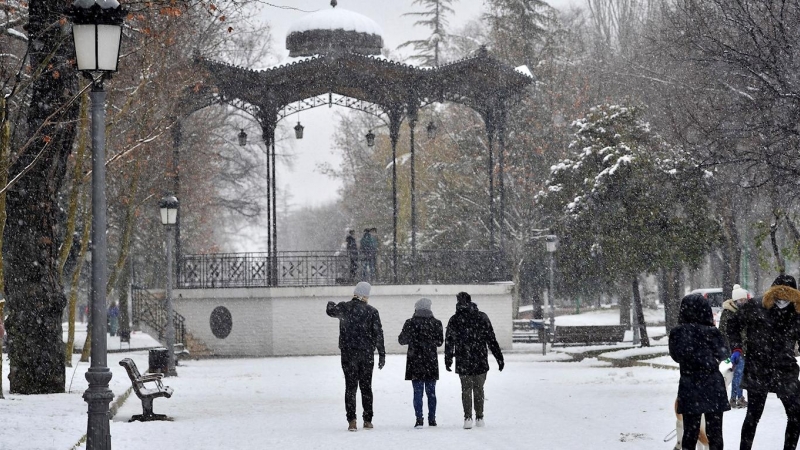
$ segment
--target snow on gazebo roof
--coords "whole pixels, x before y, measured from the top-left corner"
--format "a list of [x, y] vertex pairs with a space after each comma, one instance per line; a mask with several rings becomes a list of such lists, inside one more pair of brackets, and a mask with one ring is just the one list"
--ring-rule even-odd
[[376, 22], [365, 16], [355, 12], [335, 7], [337, 2], [331, 1], [333, 8], [314, 12], [302, 18], [290, 26], [286, 39], [286, 47], [290, 52], [290, 57], [311, 56], [317, 54], [325, 54], [338, 51], [352, 52], [368, 55], [379, 55], [383, 47], [383, 30]]

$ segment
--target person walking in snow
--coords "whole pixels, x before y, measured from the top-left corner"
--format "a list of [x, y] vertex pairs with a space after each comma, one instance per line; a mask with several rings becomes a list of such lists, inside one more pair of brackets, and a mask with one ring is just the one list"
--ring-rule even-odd
[[719, 369], [719, 363], [728, 357], [728, 349], [723, 335], [715, 325], [710, 304], [701, 294], [689, 294], [682, 299], [679, 312], [679, 325], [671, 330], [669, 336], [669, 354], [680, 366], [680, 375], [676, 413], [683, 416], [683, 433], [681, 441], [683, 449], [695, 449], [701, 424], [701, 418], [705, 415], [706, 431], [710, 450], [722, 450], [724, 445], [722, 429], [724, 412], [730, 410], [724, 378]]
[[432, 301], [427, 298], [422, 298], [415, 303], [415, 310], [412, 318], [406, 320], [398, 339], [400, 345], [408, 345], [405, 379], [411, 380], [413, 389], [413, 404], [416, 416], [415, 428], [420, 428], [424, 426], [423, 408], [423, 392], [427, 394], [428, 408], [428, 420], [429, 426], [436, 426], [436, 407], [437, 403], [435, 389], [439, 376], [437, 348], [443, 344], [444, 339], [442, 322], [434, 317], [431, 309]]
[[119, 318], [120, 312], [116, 302], [112, 302], [107, 312], [108, 324], [108, 329], [111, 336], [116, 336], [119, 326]]
[[452, 371], [451, 367], [455, 356], [456, 372], [460, 378], [462, 390], [462, 401], [464, 413], [464, 429], [470, 429], [473, 425], [473, 402], [474, 400], [475, 426], [484, 427], [484, 386], [489, 369], [487, 348], [491, 351], [497, 362], [500, 372], [504, 367], [503, 356], [491, 323], [487, 315], [479, 310], [476, 304], [472, 303], [470, 295], [465, 292], [459, 292], [457, 296], [456, 312], [450, 319], [447, 326], [445, 342], [445, 365], [447, 371]]
[[[787, 275], [780, 275], [773, 281], [772, 285], [763, 296], [743, 304], [727, 323], [727, 335], [733, 351], [730, 358], [734, 364], [745, 355], [747, 362], [744, 368], [743, 386], [748, 392], [747, 412], [742, 426], [740, 450], [751, 450], [757, 426], [764, 409], [768, 393], [775, 393], [785, 408], [787, 419], [783, 450], [796, 449], [800, 435], [800, 385], [798, 378], [800, 371], [795, 355], [795, 346], [800, 338], [800, 296], [795, 279]], [[746, 350], [743, 337], [746, 336]]]
[[[727, 336], [728, 321], [738, 310], [740, 306], [749, 300], [750, 294], [738, 284], [734, 284], [732, 291], [732, 298], [723, 302], [719, 323], [719, 328], [725, 339], [729, 349], [731, 349]], [[742, 381], [745, 363], [745, 357], [740, 357], [735, 365], [732, 361], [733, 376], [731, 384], [731, 389], [730, 404], [731, 408], [744, 408], [748, 405], [743, 395]], [[742, 343], [746, 348], [746, 337], [742, 336]]]
[[385, 364], [384, 336], [378, 310], [367, 303], [372, 285], [366, 282], [358, 282], [351, 301], [338, 303], [328, 302], [326, 312], [328, 316], [339, 319], [340, 328], [339, 337], [339, 346], [341, 353], [341, 364], [345, 379], [345, 408], [349, 431], [357, 431], [356, 414], [356, 391], [360, 389], [363, 409], [363, 429], [372, 429], [373, 409], [372, 376], [374, 368], [374, 353], [377, 348], [379, 356], [378, 368], [382, 369]]
[[371, 229], [364, 229], [364, 233], [360, 241], [360, 245], [362, 257], [362, 280], [367, 281], [374, 281], [375, 269], [374, 265], [376, 261], [377, 242], [371, 234]]

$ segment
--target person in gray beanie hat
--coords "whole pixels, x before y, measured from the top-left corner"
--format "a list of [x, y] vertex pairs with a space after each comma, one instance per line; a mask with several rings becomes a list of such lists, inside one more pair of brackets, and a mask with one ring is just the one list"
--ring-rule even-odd
[[363, 408], [363, 429], [372, 429], [373, 408], [372, 377], [374, 366], [374, 353], [377, 348], [379, 356], [378, 368], [382, 369], [385, 364], [385, 354], [383, 330], [378, 310], [367, 303], [372, 286], [366, 282], [359, 282], [355, 288], [352, 299], [347, 302], [328, 302], [326, 310], [327, 315], [339, 319], [340, 328], [339, 339], [339, 346], [341, 353], [341, 363], [345, 379], [345, 408], [349, 431], [357, 431], [356, 414], [356, 391], [360, 388]]
[[412, 318], [406, 320], [398, 339], [400, 345], [408, 345], [405, 379], [412, 381], [413, 393], [413, 404], [416, 416], [415, 428], [420, 428], [424, 426], [423, 408], [423, 392], [427, 394], [428, 408], [428, 420], [429, 426], [436, 426], [436, 407], [437, 403], [435, 390], [436, 382], [439, 377], [437, 348], [443, 344], [444, 339], [442, 322], [435, 318], [431, 310], [432, 302], [429, 298], [422, 298], [415, 303], [415, 310]]

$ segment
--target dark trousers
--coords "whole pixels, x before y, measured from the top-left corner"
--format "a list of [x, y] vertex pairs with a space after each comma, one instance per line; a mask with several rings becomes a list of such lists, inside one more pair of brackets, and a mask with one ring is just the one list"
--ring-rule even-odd
[[[768, 393], [766, 392], [755, 392], [748, 389], [748, 403], [746, 416], [741, 431], [741, 439], [740, 450], [750, 450], [756, 433], [756, 429], [764, 409]], [[800, 439], [800, 399], [797, 392], [792, 394], [779, 397], [783, 404], [787, 415], [787, 424], [785, 432], [784, 449], [795, 450]]]
[[482, 419], [484, 410], [484, 387], [487, 373], [476, 375], [460, 375], [462, 391], [462, 402], [464, 413], [464, 419], [472, 419], [473, 403], [474, 398], [474, 409], [476, 419]]
[[374, 355], [372, 351], [342, 351], [341, 358], [342, 367], [345, 378], [345, 404], [347, 421], [351, 421], [356, 419], [356, 391], [360, 388], [363, 410], [363, 420], [371, 423], [373, 415], [373, 396], [371, 383], [374, 366]]
[[[706, 429], [706, 434], [708, 438], [710, 450], [723, 450], [723, 412], [717, 413], [705, 413]], [[701, 426], [701, 418], [704, 414], [683, 414], [683, 426], [682, 449], [688, 449], [695, 450]]]

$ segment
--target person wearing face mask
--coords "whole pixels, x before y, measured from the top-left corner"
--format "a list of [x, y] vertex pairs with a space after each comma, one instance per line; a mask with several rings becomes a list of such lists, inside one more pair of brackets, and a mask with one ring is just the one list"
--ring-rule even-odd
[[[728, 322], [727, 335], [732, 349], [731, 362], [735, 365], [742, 356], [747, 356], [742, 385], [748, 392], [749, 401], [741, 433], [740, 450], [751, 450], [756, 429], [764, 409], [768, 393], [775, 393], [785, 408], [787, 419], [783, 450], [796, 449], [800, 435], [800, 384], [798, 380], [800, 369], [795, 358], [795, 346], [800, 338], [800, 296], [795, 279], [787, 275], [779, 275], [763, 296], [741, 306]], [[743, 351], [742, 335], [747, 336], [747, 355]]]

